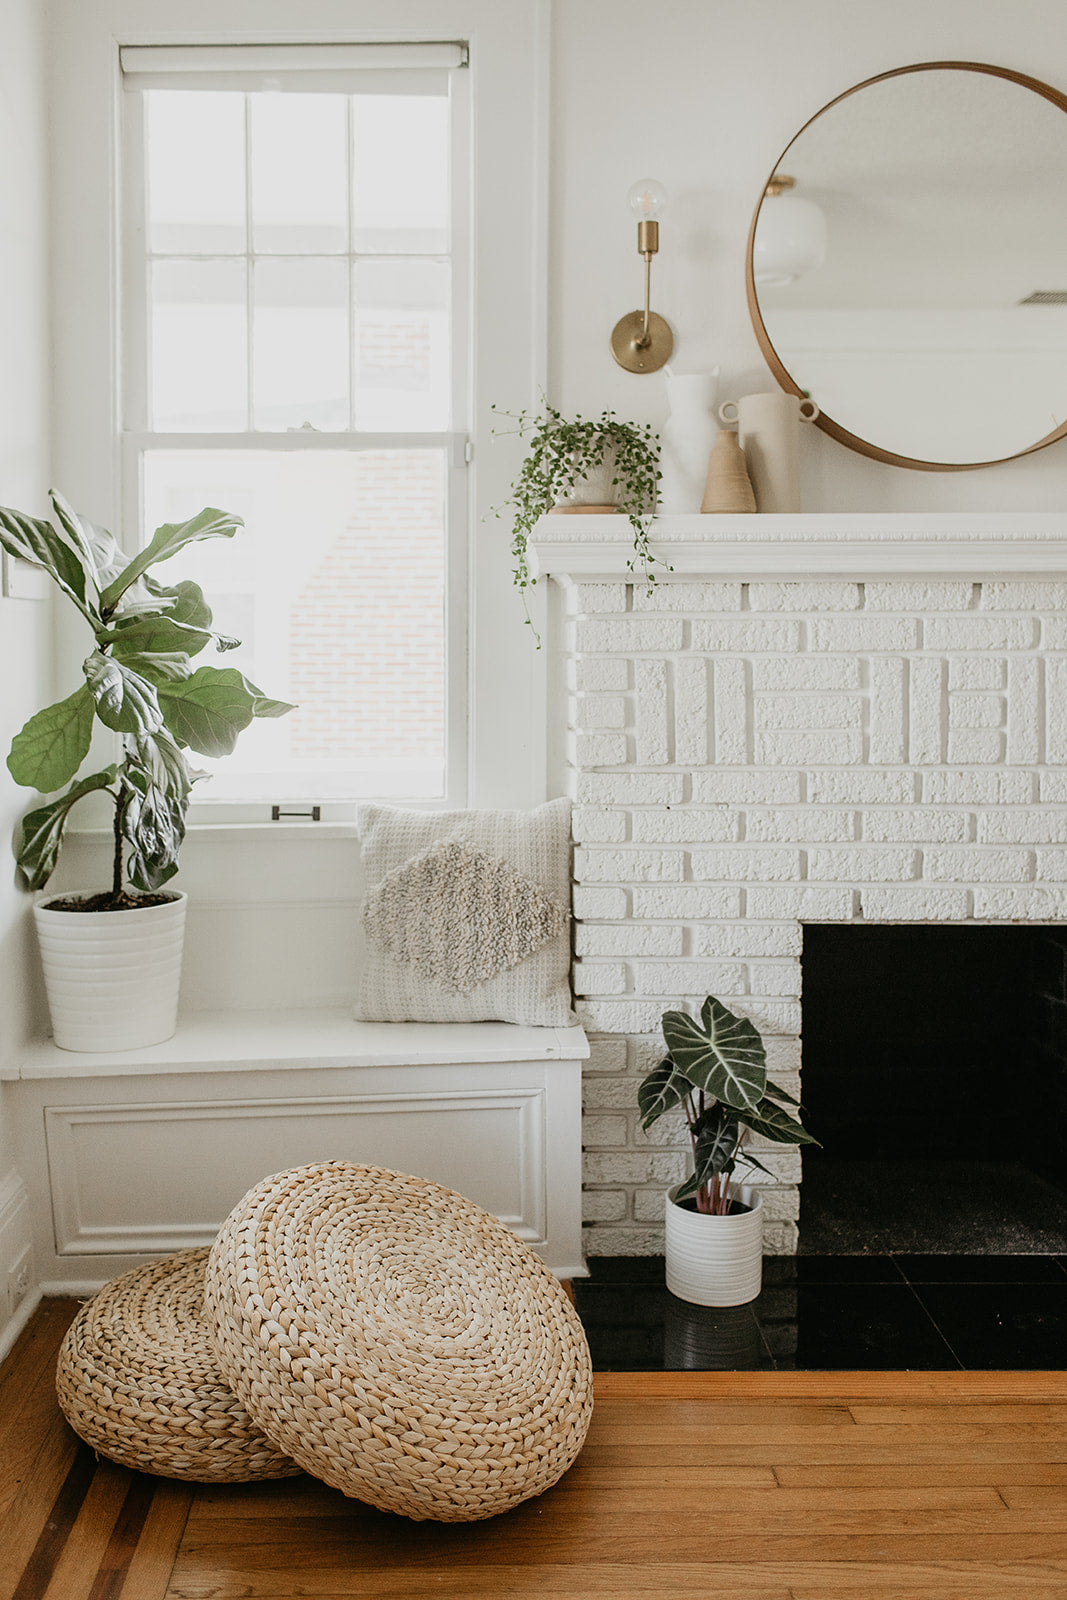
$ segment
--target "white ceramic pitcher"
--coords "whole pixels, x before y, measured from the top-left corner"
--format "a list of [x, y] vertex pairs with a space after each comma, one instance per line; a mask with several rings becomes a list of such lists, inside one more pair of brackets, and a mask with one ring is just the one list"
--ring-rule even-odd
[[660, 511], [673, 513], [692, 513], [700, 510], [710, 454], [718, 432], [712, 409], [719, 370], [717, 366], [705, 374], [666, 374], [665, 381], [670, 414], [661, 432], [661, 454]]
[[737, 423], [738, 435], [755, 495], [757, 510], [762, 513], [795, 513], [800, 511], [799, 452], [799, 424], [803, 421], [812, 421], [819, 416], [819, 408], [814, 401], [781, 391], [745, 395], [741, 400], [724, 402], [719, 408], [719, 417], [725, 423]]

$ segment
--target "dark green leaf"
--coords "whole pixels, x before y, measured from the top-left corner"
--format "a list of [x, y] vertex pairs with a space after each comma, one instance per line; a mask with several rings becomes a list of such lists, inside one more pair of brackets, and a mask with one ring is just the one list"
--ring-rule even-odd
[[679, 1070], [697, 1086], [732, 1107], [755, 1109], [763, 1096], [766, 1082], [765, 1051], [759, 1033], [750, 1021], [736, 1017], [719, 1000], [709, 996], [702, 1009], [703, 1027], [682, 1011], [668, 1011], [662, 1018], [663, 1033], [671, 1056]]
[[111, 612], [125, 591], [156, 563], [175, 556], [189, 543], [207, 538], [230, 537], [243, 525], [243, 519], [213, 508], [207, 508], [183, 524], [165, 524], [157, 529], [151, 541], [106, 588], [101, 595], [101, 607], [106, 612]]
[[187, 797], [196, 781], [207, 776], [205, 772], [191, 767], [184, 754], [165, 726], [152, 734], [126, 737], [125, 743], [127, 750], [126, 777], [144, 794], [149, 786], [154, 786], [167, 794], [183, 798]]
[[124, 651], [115, 648], [114, 659], [120, 659], [124, 667], [145, 677], [154, 682], [158, 680], [164, 683], [188, 678], [193, 671], [188, 654], [178, 651], [174, 652], [154, 651], [150, 652]]
[[693, 1087], [683, 1075], [677, 1071], [669, 1056], [647, 1076], [638, 1089], [638, 1104], [641, 1115], [641, 1126], [646, 1129], [668, 1111], [677, 1106]]
[[795, 1097], [769, 1080], [766, 1085], [765, 1092], [767, 1095], [779, 1101], [800, 1107], [800, 1103]]
[[798, 1143], [818, 1144], [816, 1140], [804, 1130], [802, 1126], [780, 1107], [765, 1097], [755, 1110], [738, 1111], [738, 1118], [754, 1132], [773, 1142], [789, 1144]]
[[116, 619], [115, 631], [111, 638], [117, 641], [131, 633], [136, 635], [135, 649], [143, 650], [182, 650], [191, 656], [197, 654], [214, 638], [219, 651], [237, 648], [240, 641], [216, 631], [212, 626], [212, 614], [198, 585], [188, 580], [168, 589], [147, 576], [143, 581], [145, 587], [159, 603], [167, 605], [166, 614], [125, 623], [126, 612]]
[[221, 669], [203, 667], [183, 682], [159, 686], [159, 701], [168, 728], [178, 741], [207, 756], [216, 757], [231, 753], [241, 730], [249, 725], [254, 716], [255, 698], [241, 673], [235, 668]]
[[694, 1188], [702, 1186], [721, 1174], [730, 1174], [733, 1170], [741, 1135], [737, 1117], [731, 1109], [720, 1102], [709, 1108], [698, 1120], [694, 1127]]
[[94, 713], [93, 697], [84, 685], [67, 699], [36, 714], [14, 738], [7, 761], [8, 768], [17, 783], [48, 793], [57, 791], [74, 776], [90, 748]]
[[73, 546], [47, 522], [27, 516], [8, 508], [0, 508], [0, 546], [12, 557], [26, 561], [45, 570], [91, 623], [97, 624], [100, 620], [94, 609], [95, 596], [91, 588], [87, 604], [87, 576], [80, 548]]
[[123, 816], [122, 833], [130, 847], [126, 862], [126, 874], [135, 888], [151, 891], [159, 888], [177, 873], [179, 852], [184, 838], [187, 801], [181, 797], [167, 794], [150, 784], [143, 794], [136, 789], [131, 791]]
[[155, 687], [144, 678], [118, 661], [94, 650], [82, 665], [96, 708], [97, 714], [105, 725], [117, 732], [139, 734], [154, 732], [164, 724]]
[[84, 795], [107, 787], [116, 780], [116, 767], [111, 767], [84, 778], [72, 786], [64, 795], [24, 815], [17, 829], [14, 844], [15, 855], [29, 891], [37, 891], [44, 887], [55, 867], [66, 821], [71, 808]]

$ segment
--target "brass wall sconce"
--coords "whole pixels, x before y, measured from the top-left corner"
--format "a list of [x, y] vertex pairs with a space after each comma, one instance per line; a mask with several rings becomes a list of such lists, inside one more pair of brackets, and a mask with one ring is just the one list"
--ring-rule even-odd
[[673, 351], [673, 335], [667, 321], [650, 309], [651, 260], [659, 247], [659, 218], [667, 202], [666, 190], [654, 179], [641, 179], [628, 192], [629, 207], [637, 219], [638, 250], [645, 260], [645, 309], [627, 314], [616, 324], [611, 337], [611, 348], [615, 361], [626, 370], [638, 374], [654, 372], [665, 365]]

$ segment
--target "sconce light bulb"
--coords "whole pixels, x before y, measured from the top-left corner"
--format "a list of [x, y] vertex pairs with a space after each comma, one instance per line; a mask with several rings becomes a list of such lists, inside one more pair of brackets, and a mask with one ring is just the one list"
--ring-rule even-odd
[[668, 198], [666, 189], [657, 180], [646, 178], [637, 181], [628, 192], [628, 201], [631, 211], [638, 222], [658, 220], [666, 207]]

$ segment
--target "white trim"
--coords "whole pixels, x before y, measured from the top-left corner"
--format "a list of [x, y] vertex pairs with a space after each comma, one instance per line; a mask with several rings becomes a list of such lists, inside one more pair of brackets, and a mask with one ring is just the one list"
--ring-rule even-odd
[[[28, 1325], [43, 1298], [43, 1286], [36, 1286], [27, 1292], [12, 1317], [0, 1333], [0, 1364], [9, 1355], [22, 1332]], [[67, 1290], [59, 1288], [54, 1293], [65, 1294]]]
[[137, 87], [159, 82], [161, 75], [218, 73], [265, 74], [300, 71], [405, 70], [435, 69], [447, 72], [467, 65], [467, 49], [462, 42], [440, 43], [403, 43], [327, 44], [259, 44], [187, 46], [160, 44], [148, 46], [121, 46], [119, 52], [120, 67], [126, 81], [144, 79]]

